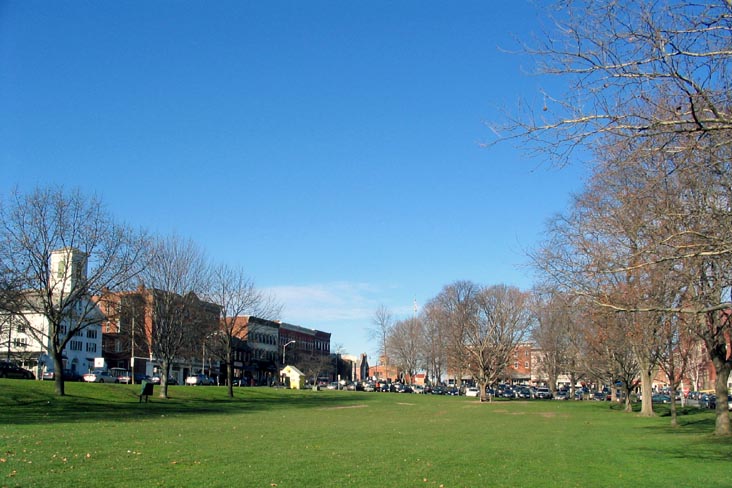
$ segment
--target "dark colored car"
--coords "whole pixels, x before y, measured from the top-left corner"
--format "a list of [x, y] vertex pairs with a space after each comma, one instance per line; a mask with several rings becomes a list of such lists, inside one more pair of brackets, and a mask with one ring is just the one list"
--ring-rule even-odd
[[459, 396], [460, 394], [460, 390], [456, 387], [450, 387], [452, 388], [448, 388], [445, 392], [446, 395], [455, 396]]
[[16, 365], [6, 361], [0, 361], [0, 378], [28, 379], [35, 379], [35, 375], [30, 371], [17, 366]]
[[[157, 375], [147, 379], [152, 383], [157, 385], [161, 384], [161, 379], [159, 375]], [[168, 378], [167, 385], [178, 385], [178, 382], [174, 377], [170, 376]]]
[[531, 399], [532, 397], [532, 392], [530, 388], [526, 387], [521, 387], [515, 390], [516, 398], [525, 399]]
[[661, 394], [655, 394], [653, 395], [652, 396], [652, 403], [658, 403], [667, 404], [671, 403], [671, 398], [669, 395]]
[[432, 387], [430, 393], [434, 395], [444, 395], [445, 393], [445, 388], [442, 386], [439, 385]]
[[[83, 381], [83, 376], [79, 373], [75, 371], [68, 369], [63, 369], [62, 374], [63, 380], [69, 382], [79, 382]], [[42, 380], [55, 380], [55, 371], [45, 371], [42, 376]]]
[[708, 394], [704, 393], [700, 397], [698, 401], [699, 403], [699, 407], [701, 408], [716, 409], [716, 396], [712, 394]]
[[505, 388], [502, 392], [500, 396], [503, 398], [511, 399], [516, 398], [516, 395], [514, 390], [510, 388]]

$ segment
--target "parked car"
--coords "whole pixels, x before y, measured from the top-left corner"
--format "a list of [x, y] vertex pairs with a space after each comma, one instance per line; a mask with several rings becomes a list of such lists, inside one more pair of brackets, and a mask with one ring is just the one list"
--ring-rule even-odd
[[[152, 380], [151, 379], [148, 375], [140, 373], [135, 373], [134, 376], [134, 381], [137, 385], [142, 383], [142, 381], [146, 381], [150, 382]], [[178, 382], [174, 383], [172, 384], [178, 384], [176, 383]], [[167, 384], [171, 384], [170, 382]]]
[[196, 374], [186, 378], [185, 383], [186, 385], [201, 386], [206, 386], [214, 384], [210, 377], [204, 374]]
[[369, 382], [370, 383], [365, 383], [363, 388], [365, 392], [374, 392], [375, 390], [375, 386], [374, 384]]
[[559, 390], [554, 398], [556, 400], [568, 400], [569, 398], [569, 392], [565, 390]]
[[[161, 378], [159, 375], [155, 375], [152, 377], [148, 379], [154, 384], [158, 384], [157, 385], [161, 384]], [[167, 381], [167, 385], [178, 385], [178, 382], [176, 378], [172, 376], [169, 376]]]
[[545, 387], [541, 388], [538, 388], [536, 392], [535, 397], [538, 399], [552, 399], [553, 397], [552, 391]]
[[439, 385], [432, 387], [430, 393], [434, 395], [444, 395], [446, 390], [445, 389], [443, 386]]
[[113, 376], [106, 370], [97, 369], [83, 375], [84, 382], [101, 383], [118, 383], [117, 378]]
[[703, 408], [714, 409], [716, 408], [716, 396], [712, 394], [704, 393], [699, 396], [698, 404], [699, 408]]
[[466, 389], [465, 394], [466, 397], [477, 397], [481, 394], [479, 388], [475, 387], [470, 387]]
[[652, 403], [658, 403], [667, 404], [671, 403], [671, 398], [669, 395], [663, 394], [655, 394], [653, 395], [652, 396]]
[[528, 387], [520, 387], [515, 390], [515, 394], [516, 398], [525, 399], [531, 399], [533, 395], [532, 394], [532, 390]]
[[732, 395], [728, 395], [728, 410], [731, 411], [732, 411]]
[[[79, 382], [84, 381], [83, 376], [79, 373], [75, 371], [68, 369], [63, 369], [62, 374], [63, 380], [69, 382]], [[42, 374], [42, 380], [47, 381], [51, 381], [55, 380], [55, 371], [47, 371]]]
[[12, 363], [5, 361], [0, 361], [0, 378], [28, 379], [35, 379], [34, 373], [30, 371], [20, 367]]
[[445, 392], [446, 395], [455, 396], [459, 396], [460, 394], [460, 390], [456, 387], [449, 387]]
[[606, 399], [606, 394], [600, 391], [598, 391], [593, 394], [593, 400], [598, 401], [605, 401]]
[[[118, 373], [117, 378], [119, 383], [127, 384], [131, 384], [133, 376], [128, 372], [123, 372], [119, 374]], [[144, 374], [138, 373], [134, 373], [134, 384], [141, 384], [144, 380], [151, 381], [151, 378]], [[171, 384], [169, 380], [168, 384]]]
[[390, 383], [380, 383], [379, 391], [382, 392], [394, 392], [396, 391], [396, 387], [394, 384]]
[[113, 374], [117, 379], [119, 383], [126, 384], [131, 384], [132, 380], [132, 376], [130, 372], [126, 371], [121, 371], [116, 373], [116, 376], [113, 372]]
[[510, 388], [505, 388], [500, 395], [503, 398], [512, 399], [516, 398], [516, 393], [514, 389]]

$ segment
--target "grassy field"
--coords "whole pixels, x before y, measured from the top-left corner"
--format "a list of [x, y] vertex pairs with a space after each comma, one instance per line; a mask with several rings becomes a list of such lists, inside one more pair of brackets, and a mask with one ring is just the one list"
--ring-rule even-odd
[[137, 385], [67, 384], [67, 397], [55, 398], [52, 383], [0, 379], [0, 487], [72, 486], [199, 487], [473, 487], [518, 486], [637, 487], [732, 486], [732, 439], [712, 437], [713, 413], [691, 410], [680, 417], [681, 427], [670, 429], [668, 417], [643, 418], [621, 412], [605, 402], [511, 401], [480, 404], [473, 398], [330, 391], [296, 391], [262, 388], [238, 388], [234, 400], [228, 399], [224, 387], [171, 387], [168, 401], [151, 396], [150, 403], [138, 403]]

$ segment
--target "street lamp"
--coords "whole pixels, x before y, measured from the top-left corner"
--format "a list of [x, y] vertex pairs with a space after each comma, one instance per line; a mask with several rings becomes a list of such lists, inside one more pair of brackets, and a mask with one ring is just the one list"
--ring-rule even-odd
[[292, 340], [283, 345], [283, 365], [286, 365], [286, 350], [287, 346], [292, 345], [290, 344], [294, 344], [297, 342], [294, 340]]

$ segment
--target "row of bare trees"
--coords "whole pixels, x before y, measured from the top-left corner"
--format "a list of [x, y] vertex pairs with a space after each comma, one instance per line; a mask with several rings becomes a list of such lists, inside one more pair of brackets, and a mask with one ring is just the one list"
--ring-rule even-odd
[[[228, 367], [227, 378], [232, 378], [232, 355], [235, 339], [243, 334], [244, 322], [235, 320], [240, 315], [255, 315], [266, 318], [277, 318], [281, 308], [274, 299], [256, 288], [253, 281], [242, 268], [213, 263], [195, 242], [176, 236], [157, 237], [116, 221], [97, 197], [56, 187], [38, 189], [26, 194], [17, 190], [0, 201], [0, 316], [23, 321], [23, 328], [49, 347], [55, 371], [61, 371], [64, 352], [71, 339], [91, 326], [100, 324], [110, 317], [100, 311], [100, 302], [111, 292], [128, 290], [142, 284], [154, 293], [151, 350], [163, 367], [161, 397], [168, 397], [167, 380], [173, 360], [179, 357], [193, 337], [211, 337], [220, 343], [211, 351], [219, 351]], [[60, 249], [73, 249], [85, 256], [87, 271], [85, 279], [69, 281], [67, 287], [55, 286], [50, 255]], [[216, 304], [216, 316], [205, 332], [194, 316], [200, 300]], [[57, 395], [65, 395], [63, 375], [56, 374], [55, 391]], [[2, 319], [0, 327], [12, 327], [10, 321]], [[229, 395], [233, 396], [232, 384], [229, 380]]]
[[439, 381], [448, 371], [459, 378], [468, 373], [481, 387], [481, 401], [486, 399], [486, 387], [502, 378], [512, 360], [518, 344], [528, 338], [533, 322], [529, 299], [530, 295], [514, 287], [503, 285], [481, 286], [469, 281], [459, 281], [445, 287], [437, 296], [430, 300], [419, 315], [394, 322], [392, 316], [385, 307], [379, 307], [374, 314], [374, 336], [378, 339], [380, 352], [386, 363], [398, 367], [399, 371], [411, 377], [419, 371], [426, 371], [430, 379]]
[[[693, 343], [702, 342], [716, 374], [715, 388], [719, 399], [725, 398], [732, 365], [731, 337], [732, 243], [729, 231], [732, 220], [732, 22], [732, 2], [725, 0], [698, 2], [679, 0], [616, 2], [604, 0], [556, 1], [553, 30], [524, 49], [538, 60], [539, 72], [567, 81], [567, 93], [544, 93], [542, 106], [512, 113], [497, 131], [501, 139], [519, 139], [560, 165], [572, 163], [578, 155], [590, 159], [591, 173], [584, 190], [575, 197], [570, 208], [549, 223], [546, 242], [533, 254], [544, 283], [581, 307], [597, 327], [594, 347], [636, 369], [642, 385], [643, 414], [651, 415], [651, 381], [658, 368], [665, 370], [674, 388], [695, 361]], [[728, 435], [732, 432], [725, 401], [717, 404], [715, 434]]]

